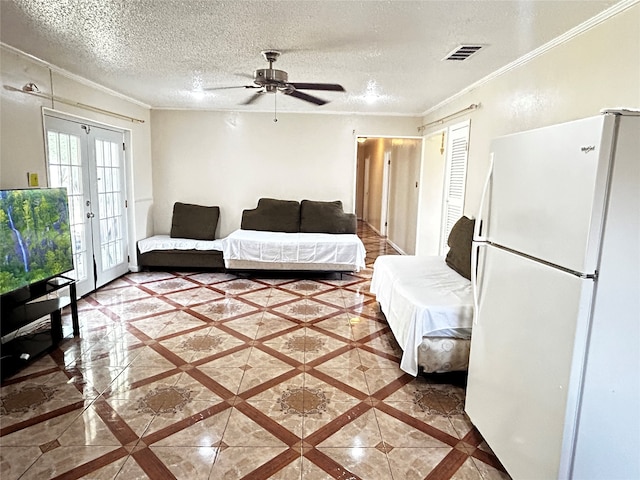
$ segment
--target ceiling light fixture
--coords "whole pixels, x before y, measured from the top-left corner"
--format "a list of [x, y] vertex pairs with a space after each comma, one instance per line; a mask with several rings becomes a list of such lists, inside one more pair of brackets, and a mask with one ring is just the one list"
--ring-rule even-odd
[[378, 83], [374, 80], [368, 80], [366, 91], [363, 98], [367, 103], [372, 104], [380, 99], [379, 88]]

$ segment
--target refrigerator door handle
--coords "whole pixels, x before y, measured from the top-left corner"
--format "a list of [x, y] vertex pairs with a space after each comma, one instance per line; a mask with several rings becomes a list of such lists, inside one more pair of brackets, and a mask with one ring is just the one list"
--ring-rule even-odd
[[485, 203], [488, 190], [493, 176], [494, 156], [493, 151], [490, 155], [490, 161], [489, 170], [484, 185], [480, 203], [479, 209], [475, 223], [474, 228], [473, 240], [483, 242], [487, 241], [487, 237], [483, 230], [483, 235], [481, 235], [482, 224], [484, 220], [483, 217]]
[[472, 242], [471, 259], [471, 279], [473, 299], [473, 324], [477, 326], [477, 322], [478, 316], [477, 314], [478, 310], [478, 301], [477, 268], [477, 261], [478, 253], [479, 246]]
[[478, 280], [478, 260], [480, 247], [487, 242], [487, 237], [482, 230], [483, 216], [486, 198], [492, 178], [494, 163], [494, 155], [492, 151], [490, 158], [489, 170], [484, 185], [479, 208], [474, 227], [473, 240], [471, 254], [471, 279], [474, 309], [473, 316], [473, 324], [477, 325], [478, 321], [479, 299], [479, 293], [480, 286]]
[[476, 241], [472, 242], [471, 259], [471, 279], [473, 303], [473, 324], [478, 325], [479, 300], [480, 296], [480, 285], [478, 275], [478, 270], [479, 252], [481, 247], [486, 246], [487, 245], [481, 242], [477, 243]]

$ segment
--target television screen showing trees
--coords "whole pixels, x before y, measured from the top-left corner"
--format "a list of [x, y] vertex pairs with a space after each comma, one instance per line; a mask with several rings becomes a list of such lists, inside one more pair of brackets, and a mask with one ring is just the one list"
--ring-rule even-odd
[[0, 190], [0, 295], [34, 283], [46, 280], [74, 269], [73, 262], [67, 194], [65, 188], [41, 189]]

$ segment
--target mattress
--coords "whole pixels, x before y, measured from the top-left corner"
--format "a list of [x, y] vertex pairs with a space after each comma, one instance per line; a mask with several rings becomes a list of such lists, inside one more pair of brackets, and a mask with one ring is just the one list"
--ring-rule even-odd
[[426, 373], [442, 373], [468, 370], [468, 366], [471, 340], [447, 337], [433, 337], [425, 336], [418, 348], [418, 365]]
[[292, 233], [257, 231], [240, 229], [233, 232], [223, 240], [223, 252], [226, 268], [258, 268], [300, 270], [319, 270], [358, 271], [365, 267], [366, 250], [361, 240], [354, 234]]
[[222, 240], [218, 239], [210, 241], [206, 240], [198, 240], [182, 238], [173, 238], [168, 235], [157, 235], [137, 241], [138, 248], [141, 254], [158, 250], [201, 250], [199, 251], [215, 250], [222, 251]]
[[471, 282], [447, 266], [443, 257], [391, 256], [380, 256], [374, 263], [371, 287], [394, 335], [403, 351], [400, 367], [403, 371], [417, 376], [418, 368], [418, 349], [424, 337], [454, 338], [466, 340], [470, 339], [473, 316], [473, 303]]

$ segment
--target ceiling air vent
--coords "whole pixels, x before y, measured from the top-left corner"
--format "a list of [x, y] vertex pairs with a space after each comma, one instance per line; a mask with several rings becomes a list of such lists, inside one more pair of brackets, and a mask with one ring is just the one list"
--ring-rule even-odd
[[465, 60], [478, 51], [484, 46], [480, 45], [461, 45], [448, 54], [443, 60], [461, 61]]

